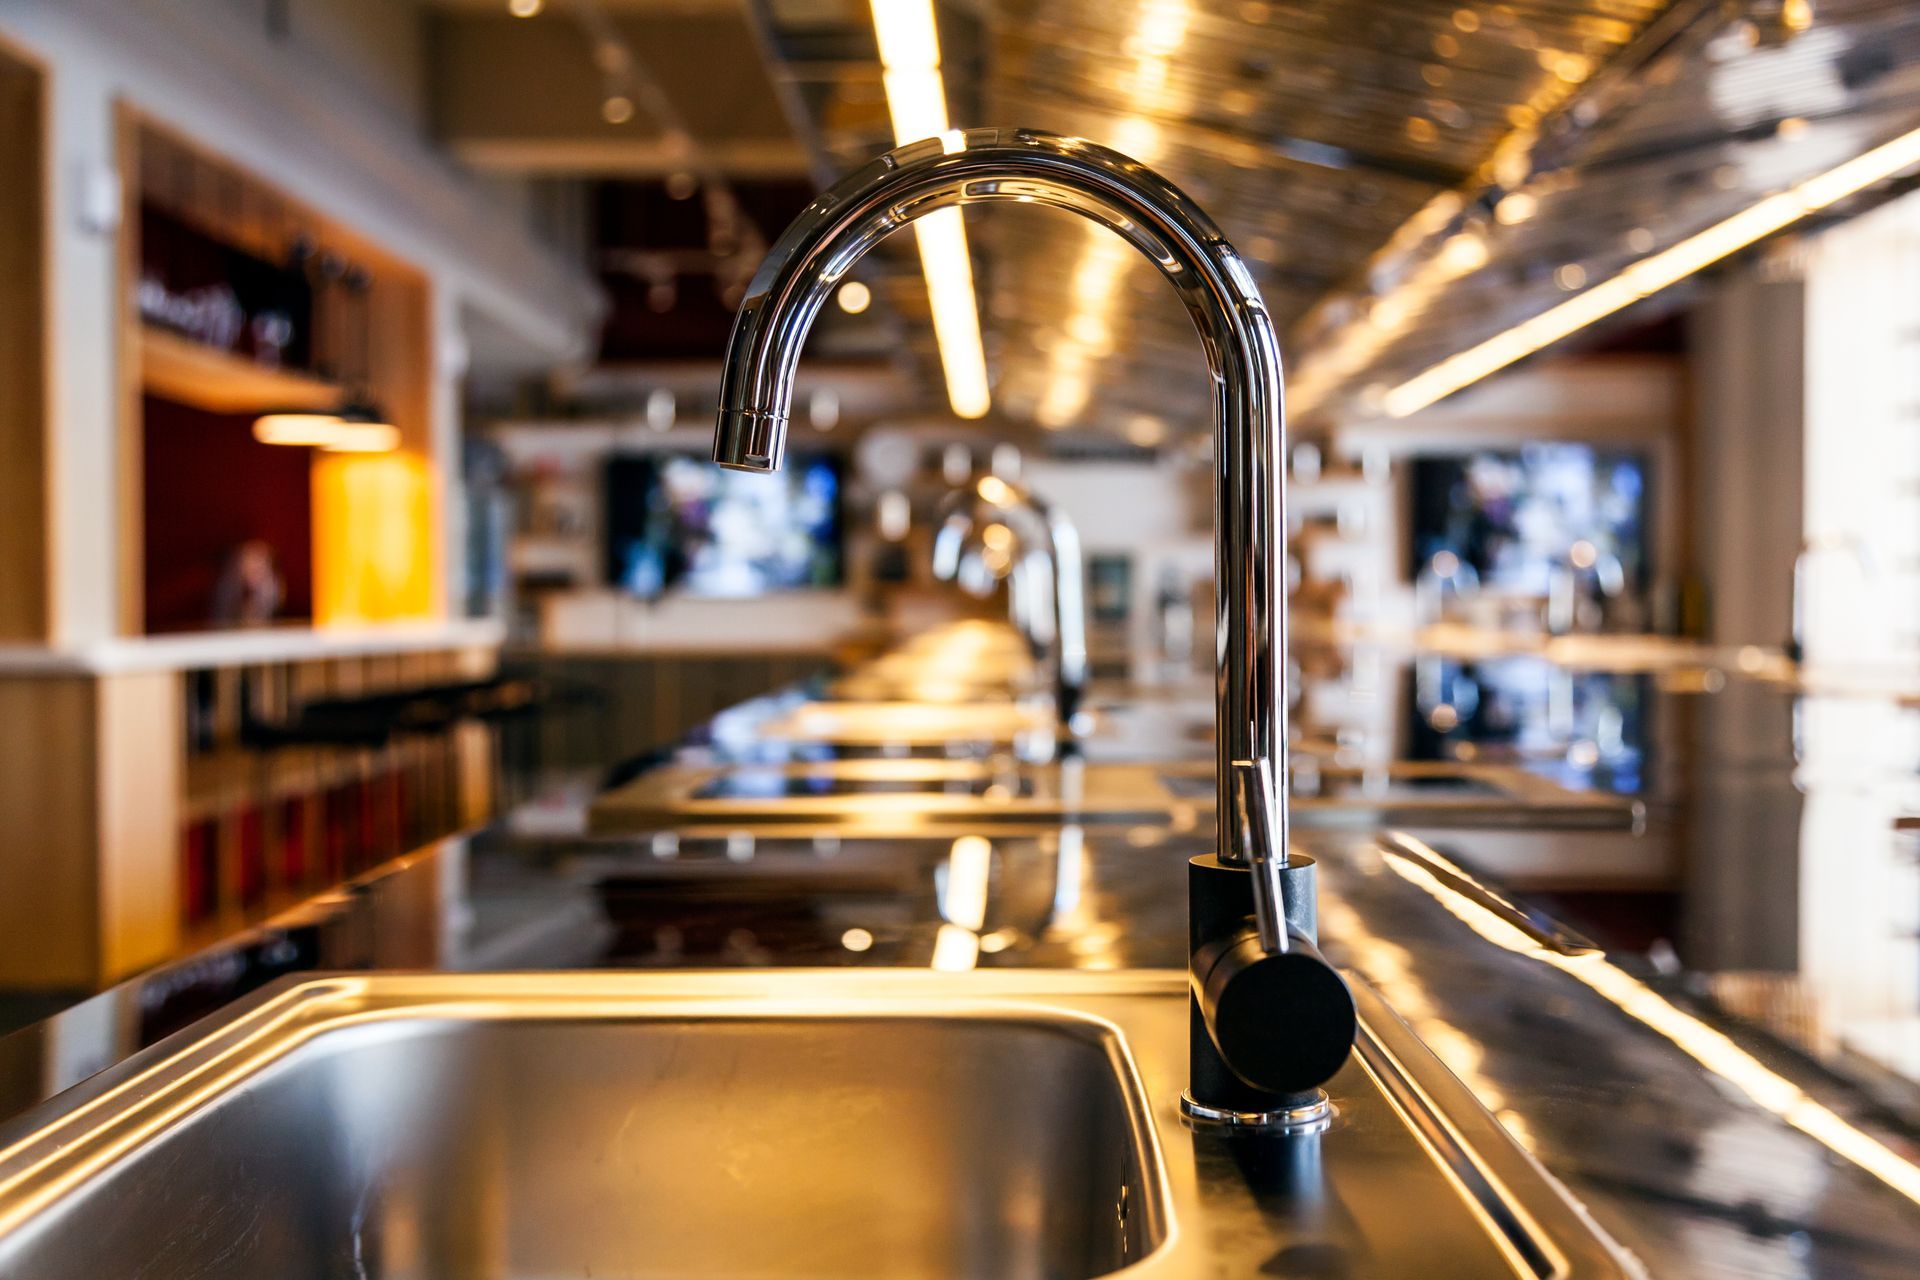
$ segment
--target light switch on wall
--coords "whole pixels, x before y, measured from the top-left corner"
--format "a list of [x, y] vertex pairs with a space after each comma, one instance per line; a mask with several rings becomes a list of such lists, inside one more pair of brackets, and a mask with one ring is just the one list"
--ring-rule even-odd
[[100, 236], [111, 236], [120, 229], [123, 210], [123, 189], [121, 177], [114, 167], [107, 163], [82, 161], [75, 168], [75, 223], [82, 232]]

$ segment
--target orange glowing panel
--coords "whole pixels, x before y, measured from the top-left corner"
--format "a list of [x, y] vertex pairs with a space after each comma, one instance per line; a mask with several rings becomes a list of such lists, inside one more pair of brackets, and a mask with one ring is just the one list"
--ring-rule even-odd
[[409, 453], [359, 454], [315, 454], [312, 471], [314, 543], [314, 613], [317, 626], [353, 626], [397, 621], [433, 619], [439, 615], [435, 579], [432, 479], [426, 460]]

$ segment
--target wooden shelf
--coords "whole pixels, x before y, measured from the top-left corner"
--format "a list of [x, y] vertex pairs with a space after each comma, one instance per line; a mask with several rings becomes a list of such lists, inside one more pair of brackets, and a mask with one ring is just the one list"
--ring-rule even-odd
[[240, 356], [208, 346], [151, 325], [141, 325], [139, 332], [141, 383], [145, 391], [172, 400], [219, 413], [256, 412], [273, 409], [332, 409], [339, 405], [343, 390], [332, 383], [301, 373], [262, 366]]
[[[354, 381], [400, 431], [399, 448], [390, 454], [312, 453], [309, 482], [314, 620], [322, 627], [420, 619], [432, 615], [442, 594], [445, 560], [436, 482], [459, 462], [441, 455], [435, 432], [434, 314], [428, 280], [419, 267], [346, 225], [335, 222], [227, 158], [123, 102], [116, 107], [117, 158], [124, 183], [120, 249], [120, 424], [115, 511], [119, 546], [119, 630], [130, 637], [148, 630], [146, 594], [153, 565], [146, 542], [149, 462], [179, 466], [183, 435], [150, 430], [142, 402], [145, 394], [201, 409], [253, 417], [265, 410], [331, 410], [344, 399], [342, 386], [304, 373], [260, 367], [247, 356], [201, 346], [144, 321], [135, 304], [142, 268], [143, 209], [179, 214], [215, 240], [278, 261], [296, 236], [319, 253], [365, 269], [369, 286], [356, 311], [352, 347], [367, 356]], [[210, 476], [200, 483], [216, 501], [223, 480]]]
[[46, 676], [127, 674], [132, 672], [219, 669], [250, 665], [393, 657], [409, 654], [497, 649], [504, 642], [504, 626], [493, 619], [459, 619], [433, 622], [369, 624], [357, 627], [280, 626], [142, 637], [108, 641], [78, 649], [0, 644], [0, 675]]

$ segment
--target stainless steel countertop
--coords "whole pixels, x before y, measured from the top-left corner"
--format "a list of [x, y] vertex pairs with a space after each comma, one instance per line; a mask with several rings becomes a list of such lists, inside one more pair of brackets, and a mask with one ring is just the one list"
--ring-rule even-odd
[[[1676, 853], [1661, 883], [1547, 888], [1588, 923], [1612, 924], [1620, 898], [1656, 907], [1652, 959], [1629, 927], [1615, 956], [1566, 956], [1476, 910], [1472, 898], [1363, 833], [1313, 832], [1301, 842], [1322, 861], [1324, 943], [1330, 957], [1366, 979], [1519, 1139], [1657, 1276], [1712, 1278], [1920, 1276], [1920, 1110], [1912, 1084], [1849, 1032], [1848, 1014], [1807, 1015], [1861, 993], [1833, 987], [1830, 932], [1853, 930], [1870, 985], [1898, 992], [1903, 902], [1879, 879], [1841, 874], [1883, 864], [1897, 873], [1906, 835], [1881, 816], [1912, 811], [1914, 707], [1874, 697], [1800, 698], [1759, 681], [1702, 682], [1664, 673], [1623, 674], [1646, 720], [1631, 772], [1588, 781], [1641, 795]], [[0, 1041], [0, 1120], [282, 973], [314, 969], [928, 965], [939, 923], [935, 878], [947, 841], [763, 840], [535, 837], [504, 827], [440, 845], [254, 935], [116, 989]], [[980, 967], [1171, 968], [1184, 964], [1184, 861], [1208, 842], [1152, 830], [1062, 831], [994, 840], [996, 867]], [[1469, 831], [1431, 837], [1439, 854], [1482, 881], [1505, 847]], [[1797, 1017], [1740, 997], [1757, 984], [1798, 992]], [[1631, 862], [1639, 836], [1611, 834], [1598, 856]], [[1842, 902], [1822, 908], [1829, 868]], [[1352, 664], [1323, 690], [1351, 691]]]
[[1640, 1271], [1363, 983], [1356, 1054], [1328, 1085], [1331, 1107], [1281, 1136], [1187, 1126], [1178, 1105], [1188, 1072], [1189, 1003], [1184, 972], [785, 970], [638, 973], [327, 975], [279, 982], [0, 1131], [0, 1272], [63, 1280], [138, 1272], [154, 1279], [355, 1274], [784, 1276], [1105, 1275], [1191, 1279], [1262, 1274], [1633, 1280]]

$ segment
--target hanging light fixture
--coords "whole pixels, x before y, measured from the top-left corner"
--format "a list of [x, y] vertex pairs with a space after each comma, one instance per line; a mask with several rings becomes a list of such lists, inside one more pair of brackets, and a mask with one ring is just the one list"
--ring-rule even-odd
[[371, 278], [363, 268], [348, 267], [338, 273], [338, 283], [353, 311], [344, 316], [346, 333], [338, 335], [343, 353], [353, 359], [342, 361], [347, 389], [340, 408], [334, 412], [310, 410], [275, 410], [263, 414], [254, 421], [251, 434], [262, 444], [314, 448], [333, 453], [378, 453], [394, 451], [400, 443], [399, 429], [390, 422], [370, 391], [370, 302]]
[[391, 422], [373, 395], [371, 365], [371, 277], [363, 267], [350, 267], [343, 276], [342, 285], [350, 302], [356, 304], [350, 331], [354, 357], [347, 396], [339, 415], [339, 433], [334, 443], [322, 447], [331, 452], [387, 452], [399, 445], [400, 431]]
[[349, 453], [377, 453], [394, 451], [400, 443], [400, 432], [396, 426], [384, 420], [384, 415], [369, 401], [349, 402], [334, 421], [331, 440], [320, 446], [326, 452]]
[[342, 422], [340, 414], [320, 411], [274, 411], [260, 415], [252, 425], [253, 438], [261, 444], [303, 447], [325, 447], [333, 441]]

